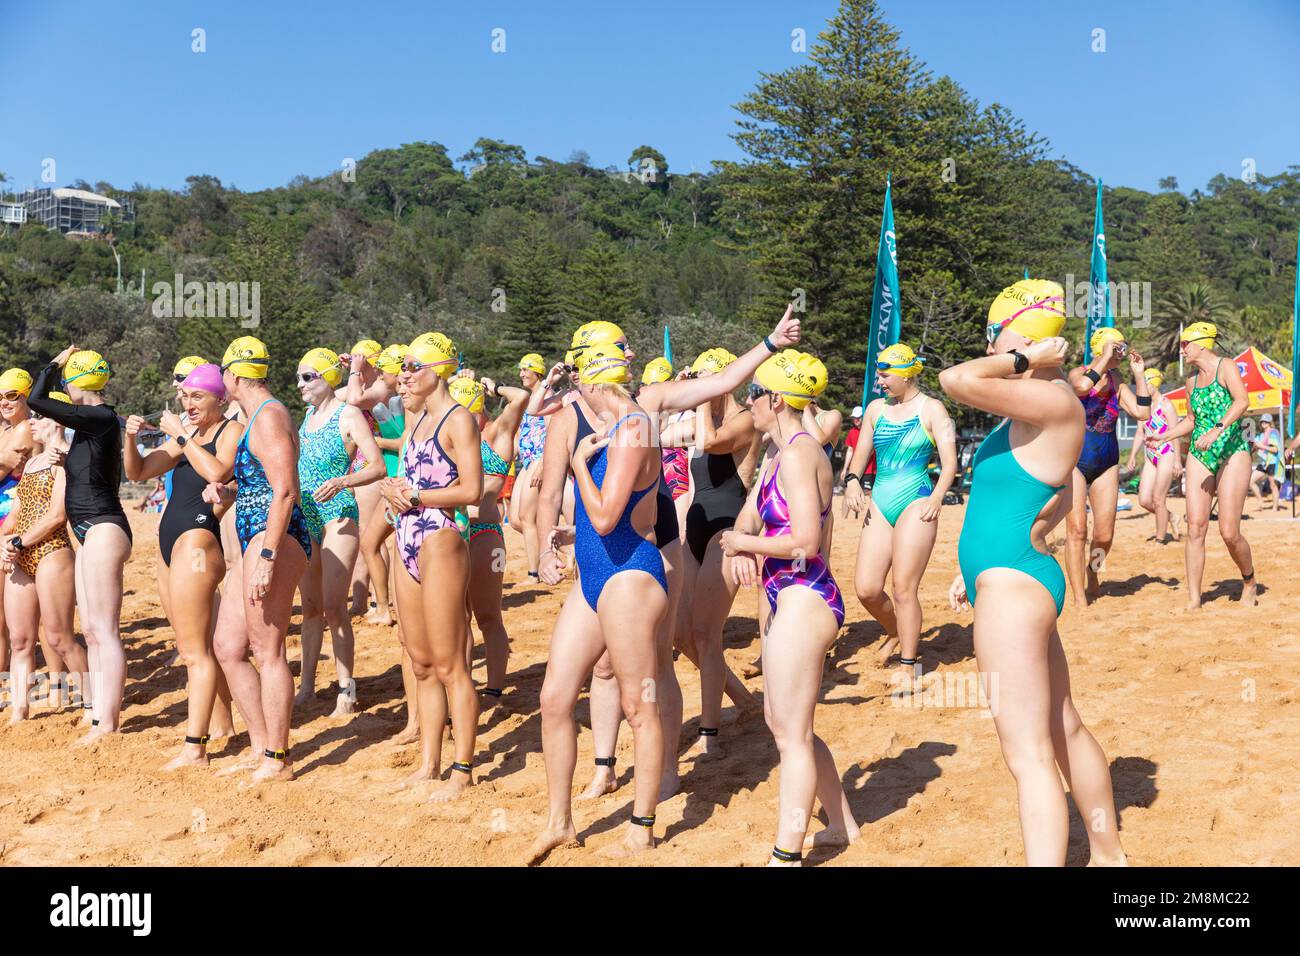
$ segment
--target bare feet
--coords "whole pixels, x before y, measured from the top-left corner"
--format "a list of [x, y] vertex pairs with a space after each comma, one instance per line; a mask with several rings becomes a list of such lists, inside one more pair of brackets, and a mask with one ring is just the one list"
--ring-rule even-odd
[[860, 829], [855, 826], [850, 833], [840, 827], [828, 827], [820, 831], [808, 834], [805, 839], [802, 847], [806, 850], [822, 847], [836, 847], [849, 845], [856, 841], [860, 835]]
[[264, 756], [261, 763], [253, 774], [250, 783], [254, 785], [266, 782], [287, 782], [292, 780], [294, 775], [291, 765], [284, 761], [280, 761]]
[[389, 792], [398, 793], [410, 790], [425, 782], [435, 779], [439, 773], [439, 767], [426, 767], [422, 765], [414, 772], [406, 777]]
[[718, 756], [722, 754], [722, 748], [717, 734], [707, 736], [699, 736], [694, 744], [687, 751], [687, 756]]
[[763, 675], [761, 655], [760, 657], [742, 667], [741, 676], [746, 679], [751, 679]]
[[306, 707], [315, 697], [315, 692], [313, 687], [307, 685], [303, 685], [295, 696], [293, 706], [295, 710]]
[[1240, 601], [1244, 606], [1256, 606], [1258, 603], [1257, 595], [1258, 581], [1253, 575], [1250, 580], [1243, 582], [1243, 588]]
[[111, 734], [117, 733], [116, 729], [108, 729], [105, 725], [101, 724], [98, 726], [92, 726], [87, 733], [74, 744], [74, 746], [81, 747], [86, 747], [94, 745], [103, 738]]
[[215, 775], [220, 777], [251, 771], [258, 767], [260, 759], [259, 755], [251, 748], [244, 751], [236, 758], [234, 762], [218, 770]]
[[450, 772], [447, 780], [443, 781], [434, 789], [429, 798], [429, 802], [438, 804], [451, 802], [457, 799], [472, 783], [472, 774], [457, 770], [453, 768]]
[[182, 768], [193, 767], [209, 767], [209, 760], [205, 748], [197, 745], [185, 744], [180, 754], [167, 763], [161, 768], [161, 772], [170, 773]]
[[1087, 867], [1128, 867], [1127, 857], [1122, 851], [1116, 856], [1107, 857], [1102, 855], [1096, 854], [1091, 855]]
[[600, 850], [602, 856], [613, 859], [624, 859], [654, 848], [655, 844], [652, 828], [630, 823], [626, 826], [624, 838]]
[[344, 693], [339, 693], [336, 699], [336, 705], [330, 716], [334, 718], [348, 716], [354, 714], [357, 708], [357, 702], [355, 697]]
[[381, 626], [392, 626], [396, 624], [396, 620], [389, 609], [383, 611], [375, 609], [365, 616], [365, 622], [371, 624]]
[[681, 780], [679, 774], [673, 773], [670, 777], [666, 772], [661, 778], [660, 789], [657, 800], [661, 802], [665, 801], [676, 795], [681, 790]]
[[580, 846], [572, 820], [555, 827], [549, 827], [541, 832], [530, 848], [525, 858], [525, 865], [534, 865], [541, 862], [553, 849], [563, 846]]
[[887, 636], [885, 640], [877, 651], [877, 661], [880, 666], [884, 666], [890, 657], [900, 649], [900, 642], [897, 637]]
[[1086, 581], [1085, 594], [1090, 604], [1101, 596], [1101, 588], [1098, 574], [1096, 570], [1089, 564], [1086, 570]]
[[616, 791], [618, 787], [615, 770], [611, 767], [597, 766], [589, 784], [575, 799], [584, 801], [594, 799]]
[[395, 746], [405, 746], [418, 741], [420, 736], [418, 724], [409, 724], [400, 731], [389, 739], [389, 743]]

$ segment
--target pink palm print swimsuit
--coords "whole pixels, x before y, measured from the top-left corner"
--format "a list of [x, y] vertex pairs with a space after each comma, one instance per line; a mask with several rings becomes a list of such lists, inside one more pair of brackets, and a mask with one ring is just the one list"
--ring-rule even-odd
[[[429, 438], [418, 444], [409, 438], [403, 451], [402, 462], [403, 475], [411, 486], [418, 491], [445, 488], [459, 476], [456, 466], [438, 442], [438, 436], [444, 423], [457, 406], [452, 405]], [[418, 507], [399, 514], [396, 526], [396, 541], [404, 566], [414, 581], [420, 582], [419, 557], [424, 539], [431, 534], [445, 528], [457, 529], [456, 521], [442, 509], [431, 507]], [[424, 411], [411, 433], [412, 439], [428, 413]]]
[[[762, 570], [764, 587], [772, 613], [776, 612], [779, 593], [784, 588], [800, 585], [810, 588], [825, 601], [835, 616], [838, 626], [843, 624], [845, 613], [842, 595], [828, 565], [818, 552], [810, 556], [792, 560], [764, 557]], [[765, 526], [764, 538], [790, 534], [789, 506], [777, 483], [780, 460], [778, 456], [768, 476], [760, 486], [757, 502], [758, 513]], [[830, 509], [829, 504], [821, 514], [822, 526]], [[786, 447], [801, 435], [810, 435], [806, 432], [799, 432], [791, 438]]]

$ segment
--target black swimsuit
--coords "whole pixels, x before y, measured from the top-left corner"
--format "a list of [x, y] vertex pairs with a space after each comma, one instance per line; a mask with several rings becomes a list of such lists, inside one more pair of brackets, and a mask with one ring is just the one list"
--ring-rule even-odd
[[746, 493], [732, 453], [719, 454], [705, 453], [691, 459], [690, 469], [694, 490], [692, 502], [686, 517], [686, 542], [697, 563], [702, 565], [710, 540], [718, 533], [732, 528], [746, 501]]
[[[172, 472], [172, 492], [159, 523], [159, 547], [165, 565], [169, 567], [175, 543], [185, 533], [196, 528], [208, 531], [215, 537], [219, 550], [222, 546], [219, 522], [214, 513], [212, 505], [202, 499], [202, 494], [208, 482], [199, 474], [183, 454]], [[224, 418], [212, 440], [199, 446], [215, 456], [219, 437], [231, 420]]]
[[[661, 549], [679, 538], [680, 529], [674, 504], [670, 493], [663, 478], [661, 465], [660, 479], [656, 486], [656, 518], [653, 532], [657, 548]], [[582, 412], [578, 403], [571, 404], [577, 420], [574, 449], [588, 435], [593, 434], [594, 430]]]
[[122, 462], [122, 425], [114, 409], [109, 405], [79, 406], [48, 398], [54, 376], [56, 382], [60, 372], [58, 365], [50, 364], [39, 372], [33, 384], [28, 403], [29, 409], [75, 431], [65, 461], [66, 486], [65, 505], [67, 520], [79, 542], [83, 543], [90, 528], [96, 524], [109, 523], [120, 526], [131, 542], [132, 532], [119, 498]]

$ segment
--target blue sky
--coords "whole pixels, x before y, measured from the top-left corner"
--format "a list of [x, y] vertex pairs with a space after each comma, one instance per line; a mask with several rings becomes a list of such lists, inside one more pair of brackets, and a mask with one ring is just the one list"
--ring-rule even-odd
[[[78, 179], [181, 188], [187, 175], [206, 172], [245, 190], [281, 185], [297, 174], [321, 175], [373, 149], [436, 139], [458, 157], [482, 134], [523, 145], [529, 154], [564, 159], [580, 148], [598, 165], [623, 164], [634, 147], [646, 142], [665, 153], [673, 170], [707, 169], [713, 160], [741, 158], [731, 139], [738, 103], [763, 71], [778, 71], [805, 60], [791, 49], [791, 30], [801, 26], [811, 39], [837, 7], [833, 0], [658, 0], [651, 2], [356, 2], [270, 3], [175, 0], [73, 0], [61, 3], [0, 0], [0, 116], [0, 167], [16, 187], [38, 184], [43, 159], [54, 158], [59, 185]], [[1160, 177], [1173, 174], [1187, 191], [1219, 172], [1238, 176], [1247, 157], [1267, 176], [1300, 162], [1300, 8], [1295, 0], [1073, 2], [1069, 0], [883, 0], [882, 9], [914, 53], [936, 74], [949, 74], [980, 102], [1000, 101], [1053, 143], [1054, 152], [1108, 183], [1154, 190]], [[191, 30], [206, 30], [207, 53], [191, 52]], [[1093, 28], [1106, 30], [1106, 53], [1091, 52]], [[492, 53], [492, 30], [505, 29], [505, 53]]]

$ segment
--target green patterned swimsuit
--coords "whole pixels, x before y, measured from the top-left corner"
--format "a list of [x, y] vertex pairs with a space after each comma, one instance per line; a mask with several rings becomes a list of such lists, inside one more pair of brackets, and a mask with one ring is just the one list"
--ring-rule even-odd
[[359, 520], [359, 509], [353, 492], [349, 489], [343, 489], [327, 502], [317, 502], [312, 495], [328, 479], [347, 476], [351, 463], [339, 426], [340, 418], [344, 405], [340, 404], [327, 423], [314, 431], [309, 431], [307, 425], [312, 415], [309, 411], [300, 428], [299, 473], [301, 492], [301, 506], [308, 530], [314, 542], [321, 542], [325, 526], [329, 521], [340, 518]]
[[1216, 473], [1229, 458], [1237, 452], [1247, 450], [1241, 430], [1240, 420], [1228, 425], [1208, 449], [1203, 451], [1196, 448], [1195, 442], [1225, 416], [1233, 402], [1231, 392], [1218, 381], [1218, 372], [1223, 360], [1219, 360], [1211, 384], [1203, 387], [1192, 386], [1189, 401], [1195, 424], [1192, 436], [1192, 454], [1208, 468], [1211, 473]]

